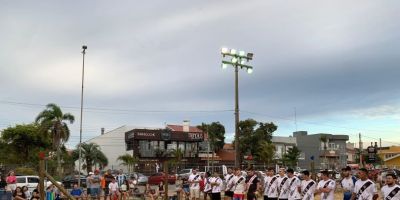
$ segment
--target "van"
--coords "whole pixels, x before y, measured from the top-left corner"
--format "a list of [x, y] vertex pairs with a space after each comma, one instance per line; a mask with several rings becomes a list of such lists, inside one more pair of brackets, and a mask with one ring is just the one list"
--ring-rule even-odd
[[[21, 187], [22, 188], [23, 186], [27, 186], [29, 191], [32, 192], [38, 186], [39, 182], [39, 176], [16, 176], [17, 183], [17, 187]], [[49, 181], [45, 181], [44, 183], [45, 189], [48, 185], [49, 187], [52, 183]], [[61, 185], [61, 184], [62, 183], [57, 181], [57, 183]]]

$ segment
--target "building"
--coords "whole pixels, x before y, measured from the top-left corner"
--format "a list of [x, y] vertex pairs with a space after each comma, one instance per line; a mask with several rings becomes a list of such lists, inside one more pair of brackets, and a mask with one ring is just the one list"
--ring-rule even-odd
[[[325, 134], [323, 133], [310, 135], [305, 131], [298, 131], [293, 133], [293, 137], [296, 137], [297, 146], [304, 154], [304, 160], [299, 160], [298, 164], [300, 168], [304, 168], [308, 169], [311, 167], [310, 164], [313, 160], [316, 169], [339, 169], [347, 165], [346, 147], [346, 143], [349, 139], [349, 135], [339, 135]], [[322, 141], [326, 138], [325, 142]]]
[[383, 167], [393, 168], [400, 169], [400, 146], [392, 146], [388, 147], [385, 147], [379, 148], [378, 153], [377, 153], [383, 162]]
[[[141, 172], [149, 174], [156, 171], [157, 166], [161, 166], [163, 159], [163, 153], [173, 151], [177, 149], [181, 149], [183, 156], [180, 166], [182, 168], [203, 166], [206, 161], [200, 153], [207, 151], [207, 147], [204, 143], [205, 134], [199, 129], [193, 126], [189, 126], [189, 122], [185, 121], [183, 125], [168, 125], [164, 128], [154, 129], [132, 129], [125, 132], [125, 137], [126, 151], [131, 151], [129, 152], [140, 159], [137, 167]], [[172, 155], [166, 155], [165, 158], [172, 157]]]
[[[271, 140], [272, 143], [274, 144], [276, 152], [275, 155], [275, 159], [282, 159], [284, 154], [286, 154], [289, 149], [297, 145], [296, 138], [294, 137], [273, 136]], [[300, 157], [302, 157], [301, 155]]]
[[360, 161], [356, 159], [358, 158], [356, 155], [355, 143], [353, 143], [347, 142], [346, 145], [346, 150], [347, 164], [354, 164], [359, 162]]

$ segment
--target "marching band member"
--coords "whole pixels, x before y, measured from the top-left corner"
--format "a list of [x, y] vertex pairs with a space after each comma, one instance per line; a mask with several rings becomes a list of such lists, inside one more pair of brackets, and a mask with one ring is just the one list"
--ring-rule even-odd
[[257, 176], [254, 172], [253, 168], [250, 168], [248, 171], [246, 179], [246, 184], [247, 196], [247, 200], [256, 200], [257, 198], [255, 193], [259, 188], [260, 186], [259, 181]]
[[288, 199], [291, 200], [301, 200], [300, 189], [301, 191], [301, 182], [299, 178], [294, 175], [294, 170], [289, 168], [287, 171], [289, 184], [289, 194]]
[[199, 200], [200, 196], [200, 187], [199, 183], [202, 179], [201, 180], [200, 174], [197, 173], [197, 169], [194, 168], [192, 171], [192, 173], [189, 177], [188, 181], [190, 185], [190, 196], [192, 200]]
[[286, 177], [286, 172], [285, 168], [280, 168], [279, 173], [278, 181], [278, 185], [279, 197], [278, 195], [279, 200], [287, 200], [289, 195], [289, 183], [287, 175]]
[[231, 200], [233, 197], [233, 182], [235, 175], [233, 172], [232, 168], [228, 168], [228, 173], [226, 174], [224, 178], [225, 180], [226, 185], [224, 197], [224, 200]]
[[235, 176], [233, 181], [233, 185], [232, 188], [234, 192], [233, 196], [233, 200], [244, 200], [245, 195], [246, 185], [245, 181], [246, 181], [245, 177], [242, 176], [242, 172], [241, 172], [240, 168], [235, 168]]
[[321, 200], [334, 200], [334, 192], [336, 185], [335, 181], [329, 178], [329, 172], [327, 171], [323, 171], [322, 170], [321, 175], [322, 180], [319, 181], [317, 188], [317, 192], [321, 194]]
[[303, 180], [301, 184], [301, 190], [302, 200], [314, 200], [314, 195], [316, 188], [317, 183], [313, 180], [311, 179], [309, 171], [304, 171], [302, 172], [303, 176]]
[[278, 180], [277, 180], [279, 176], [275, 175], [275, 171], [273, 167], [267, 169], [266, 176], [264, 180], [264, 200], [277, 200], [278, 198]]

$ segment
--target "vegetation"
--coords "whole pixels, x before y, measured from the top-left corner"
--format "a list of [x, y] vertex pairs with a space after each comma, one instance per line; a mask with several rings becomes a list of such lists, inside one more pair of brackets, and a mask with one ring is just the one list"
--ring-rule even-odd
[[300, 156], [301, 152], [297, 147], [298, 146], [294, 146], [290, 148], [289, 148], [286, 154], [285, 153], [283, 157], [283, 161], [287, 167], [295, 168], [297, 166], [297, 162]]
[[134, 172], [135, 166], [135, 165], [139, 160], [138, 158], [133, 156], [130, 154], [126, 154], [119, 156], [117, 159], [117, 161], [121, 161], [122, 162], [121, 165], [123, 165], [127, 167], [128, 169], [128, 173]]
[[58, 105], [51, 103], [46, 106], [46, 109], [39, 113], [39, 114], [34, 121], [40, 125], [40, 132], [47, 137], [52, 138], [52, 143], [53, 149], [57, 151], [57, 170], [60, 177], [62, 172], [61, 163], [61, 148], [64, 144], [69, 139], [70, 133], [68, 126], [66, 122], [73, 123], [74, 121], [74, 116], [69, 113], [63, 113], [61, 109]]
[[212, 173], [214, 170], [214, 154], [220, 150], [221, 149], [222, 149], [225, 143], [225, 127], [219, 122], [211, 122], [213, 123], [209, 124], [202, 123], [202, 125], [198, 126], [199, 129], [207, 133], [208, 138], [207, 138], [212, 152], [212, 156], [211, 160], [212, 166]]
[[[98, 145], [94, 143], [82, 143], [81, 146], [81, 151], [82, 165], [82, 169], [86, 169], [87, 173], [91, 172], [94, 166], [96, 167], [97, 166], [101, 169], [108, 165], [108, 159], [100, 149], [99, 145]], [[78, 161], [79, 157], [79, 149], [78, 144], [77, 149], [74, 150], [73, 155], [73, 159]]]

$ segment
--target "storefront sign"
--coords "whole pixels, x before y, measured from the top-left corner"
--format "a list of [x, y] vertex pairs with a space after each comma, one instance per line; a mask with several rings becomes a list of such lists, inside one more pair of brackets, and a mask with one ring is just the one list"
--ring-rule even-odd
[[201, 133], [188, 133], [188, 138], [191, 140], [202, 140], [203, 138], [203, 134]]
[[143, 132], [136, 132], [136, 134], [135, 132], [136, 136], [149, 137], [155, 137], [155, 133]]

